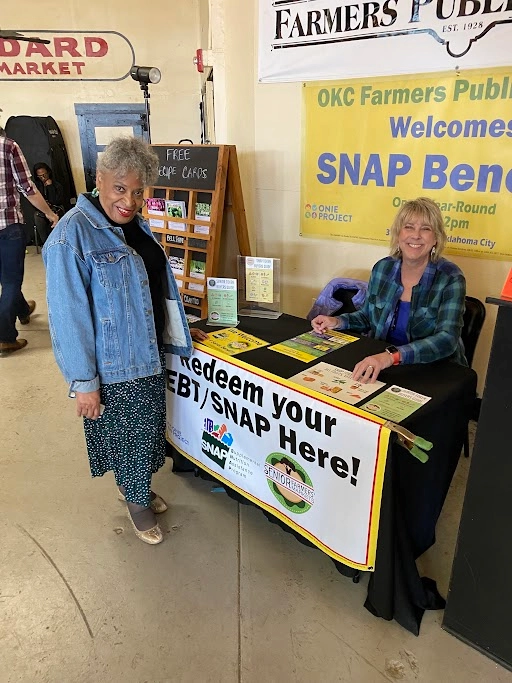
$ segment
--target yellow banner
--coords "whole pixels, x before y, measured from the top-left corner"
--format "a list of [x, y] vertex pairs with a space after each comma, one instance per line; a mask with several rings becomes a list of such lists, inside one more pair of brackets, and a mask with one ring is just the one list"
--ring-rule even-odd
[[512, 206], [512, 73], [510, 69], [468, 71], [463, 74], [436, 74], [304, 84], [304, 117], [301, 202], [301, 235], [332, 238], [388, 245], [392, 218], [405, 200], [427, 195], [438, 202], [443, 213], [448, 240], [445, 252], [460, 255], [505, 260], [512, 260], [512, 233], [508, 227]]

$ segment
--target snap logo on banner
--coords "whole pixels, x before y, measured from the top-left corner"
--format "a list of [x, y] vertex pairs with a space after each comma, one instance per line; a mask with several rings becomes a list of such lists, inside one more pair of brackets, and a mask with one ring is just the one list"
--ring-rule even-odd
[[204, 421], [201, 445], [201, 449], [203, 454], [224, 470], [227, 456], [233, 443], [233, 438], [231, 434], [228, 430], [226, 424], [215, 424], [210, 418], [206, 418]]
[[[130, 41], [123, 35], [114, 31], [73, 31], [23, 30], [16, 38], [18, 31], [12, 31], [12, 37], [0, 39], [0, 80], [73, 80], [114, 81], [126, 78], [135, 62], [134, 51]], [[48, 42], [42, 43], [30, 39], [37, 37]]]
[[314, 503], [315, 494], [312, 482], [305, 470], [294, 460], [287, 455], [280, 453], [272, 453], [265, 459], [264, 471], [270, 490], [276, 498], [288, 511], [298, 514], [307, 512]]

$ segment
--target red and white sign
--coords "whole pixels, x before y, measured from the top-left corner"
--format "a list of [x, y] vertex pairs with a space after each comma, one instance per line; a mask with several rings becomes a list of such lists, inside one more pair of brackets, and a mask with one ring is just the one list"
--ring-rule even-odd
[[[0, 80], [102, 80], [121, 80], [127, 77], [135, 61], [133, 47], [127, 38], [118, 32], [110, 31], [52, 31], [12, 30], [13, 38], [0, 38]], [[32, 41], [31, 36], [50, 41], [43, 43]], [[28, 41], [13, 36], [18, 32]]]

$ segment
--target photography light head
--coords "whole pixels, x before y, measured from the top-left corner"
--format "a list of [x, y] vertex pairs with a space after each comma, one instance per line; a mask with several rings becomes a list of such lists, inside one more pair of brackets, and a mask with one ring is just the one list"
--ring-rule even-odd
[[142, 84], [157, 84], [161, 79], [161, 73], [159, 69], [155, 67], [142, 66], [138, 66], [134, 65], [130, 71], [130, 75], [132, 79]]

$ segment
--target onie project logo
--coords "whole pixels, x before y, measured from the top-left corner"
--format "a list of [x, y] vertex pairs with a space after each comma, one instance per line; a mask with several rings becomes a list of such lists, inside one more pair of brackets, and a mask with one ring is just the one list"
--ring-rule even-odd
[[293, 459], [280, 453], [272, 453], [265, 459], [264, 472], [270, 489], [278, 501], [289, 511], [298, 514], [307, 512], [314, 503], [314, 491], [312, 482], [305, 470]]
[[225, 468], [226, 459], [233, 442], [233, 438], [230, 432], [229, 433], [225, 424], [216, 424], [209, 418], [205, 418], [204, 422], [202, 438], [202, 453], [223, 469]]
[[340, 222], [352, 222], [352, 214], [345, 214], [340, 206], [336, 205], [332, 205], [311, 203], [307, 202], [304, 207], [304, 217], [307, 219], [316, 219], [321, 221]]

